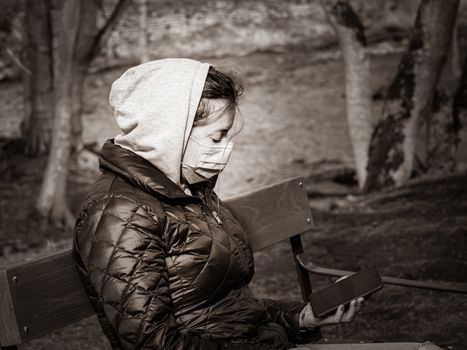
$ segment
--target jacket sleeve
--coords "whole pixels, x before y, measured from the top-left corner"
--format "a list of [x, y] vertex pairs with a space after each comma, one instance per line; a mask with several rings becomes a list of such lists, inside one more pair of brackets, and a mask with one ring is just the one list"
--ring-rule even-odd
[[313, 343], [321, 338], [321, 333], [319, 328], [308, 330], [301, 330], [299, 326], [299, 316], [300, 312], [306, 304], [305, 302], [287, 301], [279, 301], [268, 299], [261, 299], [260, 301], [264, 306], [269, 317], [272, 321], [280, 324], [286, 329], [289, 339], [293, 342], [297, 344]]
[[[156, 218], [140, 205], [127, 197], [112, 197], [94, 204], [94, 209], [89, 209], [75, 228], [75, 238], [79, 254], [107, 318], [123, 349], [175, 349], [179, 350], [190, 349], [230, 349], [229, 345], [201, 339], [198, 335], [182, 335], [179, 331], [175, 320], [173, 306], [169, 289], [165, 254], [166, 250], [161, 228]], [[76, 227], [80, 228], [76, 234]]]

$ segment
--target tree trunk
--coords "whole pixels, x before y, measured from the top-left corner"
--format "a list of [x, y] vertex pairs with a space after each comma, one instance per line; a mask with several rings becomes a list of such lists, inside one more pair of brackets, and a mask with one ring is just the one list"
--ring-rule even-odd
[[441, 73], [440, 79], [433, 98], [432, 112], [425, 121], [426, 137], [424, 141], [426, 150], [425, 171], [434, 174], [443, 174], [455, 171], [456, 161], [456, 146], [455, 141], [456, 137], [454, 129], [454, 114], [453, 107], [454, 98], [460, 78], [460, 72], [457, 42], [457, 31], [454, 29], [451, 47], [449, 51], [447, 62], [445, 63]]
[[410, 178], [413, 168], [416, 141], [421, 119], [425, 119], [431, 113], [433, 96], [438, 80], [450, 46], [459, 0], [422, 0], [419, 7], [408, 49], [402, 58], [395, 77], [388, 89], [382, 118], [378, 123], [373, 133], [370, 145], [367, 180], [365, 184], [365, 190], [369, 191], [390, 185], [400, 185], [404, 183]]
[[147, 11], [148, 13], [147, 4], [147, 0], [138, 0], [137, 5], [138, 5], [139, 21], [139, 34], [138, 38], [139, 42], [139, 59], [141, 63], [143, 63], [149, 60], [148, 49], [148, 44], [147, 21]]
[[[467, 52], [465, 52], [462, 60], [461, 71], [461, 75], [456, 93], [455, 93], [453, 105], [453, 126], [455, 137], [455, 146], [457, 152], [463, 151], [463, 154], [460, 155], [465, 157], [461, 165], [465, 167], [467, 166], [467, 160], [465, 156], [467, 154], [465, 148], [467, 144], [467, 140], [466, 138], [467, 134], [464, 130], [467, 124]], [[462, 151], [459, 146], [465, 146]]]
[[25, 153], [29, 155], [34, 156], [45, 154], [49, 148], [53, 118], [53, 83], [51, 61], [51, 42], [52, 38], [49, 7], [49, 0], [27, 0], [26, 5], [25, 26], [26, 30], [25, 37], [25, 41], [26, 65], [30, 73], [26, 72], [23, 73], [24, 104], [24, 117], [21, 124], [21, 131], [25, 146]]
[[80, 0], [53, 0], [52, 6], [53, 40], [53, 64], [55, 95], [54, 120], [49, 156], [37, 204], [37, 210], [44, 221], [51, 221], [54, 225], [72, 227], [74, 219], [69, 210], [66, 200], [66, 181], [68, 170], [68, 162], [71, 146], [72, 118], [73, 111], [72, 100], [74, 49], [80, 22]]
[[346, 102], [348, 126], [353, 149], [354, 156], [359, 187], [363, 188], [367, 175], [368, 151], [372, 129], [371, 106], [370, 77], [370, 62], [369, 57], [366, 51], [366, 40], [364, 32], [364, 28], [358, 16], [353, 10], [347, 0], [322, 0], [321, 5], [324, 9], [327, 15], [329, 21], [332, 25], [338, 38], [342, 53], [345, 65], [346, 81]]
[[97, 17], [98, 9], [96, 1], [92, 0], [83, 0], [81, 8], [80, 21], [81, 22], [76, 43], [73, 66], [72, 106], [73, 110], [72, 125], [72, 134], [71, 161], [75, 163], [79, 154], [83, 147], [82, 142], [82, 118], [84, 98], [84, 82], [90, 63], [88, 55], [94, 42], [97, 30]]
[[87, 70], [87, 66], [80, 63], [76, 62], [73, 71], [72, 94], [71, 98], [72, 108], [72, 120], [71, 143], [71, 161], [75, 162], [77, 157], [79, 153], [83, 148], [82, 141], [82, 135], [83, 131], [82, 118], [84, 98], [84, 82], [86, 75]]

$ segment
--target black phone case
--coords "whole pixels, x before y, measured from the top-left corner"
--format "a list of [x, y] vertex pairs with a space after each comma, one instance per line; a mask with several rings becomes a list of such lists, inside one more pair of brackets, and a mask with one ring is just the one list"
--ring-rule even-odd
[[314, 315], [318, 317], [322, 317], [327, 315], [336, 310], [339, 305], [344, 304], [348, 304], [350, 301], [359, 297], [365, 297], [379, 290], [383, 287], [383, 283], [377, 270], [374, 266], [360, 271], [338, 282], [332, 284], [316, 292], [310, 294], [310, 302]]

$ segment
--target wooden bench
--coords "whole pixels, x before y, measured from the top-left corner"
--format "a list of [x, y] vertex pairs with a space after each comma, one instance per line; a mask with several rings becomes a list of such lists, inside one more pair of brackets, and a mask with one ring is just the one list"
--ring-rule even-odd
[[[71, 250], [67, 250], [49, 256], [0, 269], [0, 344], [2, 348], [17, 349], [19, 345], [94, 315], [93, 311], [81, 283], [72, 258]], [[324, 268], [306, 261], [303, 251], [300, 235], [313, 229], [313, 223], [303, 178], [295, 178], [270, 186], [227, 200], [226, 204], [243, 226], [248, 235], [249, 241], [255, 252], [287, 238], [290, 242], [303, 299], [307, 300], [312, 289], [309, 272], [333, 276], [342, 276], [352, 272]], [[422, 288], [448, 290], [466, 293], [466, 286], [441, 286], [437, 284], [384, 277], [384, 281], [390, 284], [407, 285]]]

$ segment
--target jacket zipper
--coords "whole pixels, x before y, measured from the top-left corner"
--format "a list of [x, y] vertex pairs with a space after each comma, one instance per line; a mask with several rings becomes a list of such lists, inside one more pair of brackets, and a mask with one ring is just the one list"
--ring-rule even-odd
[[216, 210], [212, 209], [205, 203], [206, 196], [203, 192], [202, 196], [200, 206], [202, 210], [205, 215], [209, 213], [207, 212], [210, 212], [212, 217], [214, 218], [217, 223], [217, 224], [222, 225], [223, 223], [223, 222]]
[[[200, 206], [203, 212], [203, 214], [207, 215], [211, 214], [211, 215], [220, 226], [221, 224], [222, 226], [223, 222], [216, 211], [212, 209], [206, 204], [205, 205], [204, 200], [201, 204], [200, 202]], [[205, 210], [206, 209], [208, 210]]]
[[220, 226], [221, 225], [223, 224], [223, 222], [216, 211], [214, 210], [211, 211], [214, 218]]

